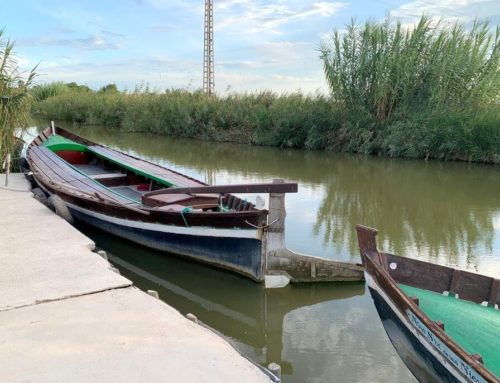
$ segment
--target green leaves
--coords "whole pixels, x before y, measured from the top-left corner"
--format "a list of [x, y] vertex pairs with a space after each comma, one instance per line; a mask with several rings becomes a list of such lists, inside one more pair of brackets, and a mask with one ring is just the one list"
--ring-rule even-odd
[[342, 35], [336, 31], [328, 44], [324, 42], [320, 49], [325, 75], [335, 102], [352, 113], [362, 108], [372, 115], [375, 122], [382, 124], [394, 116], [416, 111], [425, 111], [429, 113], [446, 108], [461, 108], [465, 106], [483, 104], [498, 100], [500, 92], [499, 73], [499, 28], [492, 34], [487, 22], [475, 22], [469, 31], [459, 23], [449, 26], [442, 22], [436, 23], [423, 15], [418, 24], [412, 29], [403, 27], [399, 22], [392, 25], [388, 19], [382, 23], [367, 22], [363, 27], [353, 21]]
[[23, 131], [28, 125], [30, 118], [30, 104], [31, 98], [28, 90], [34, 80], [35, 76], [34, 69], [27, 73], [22, 73], [19, 69], [13, 51], [14, 43], [9, 40], [5, 40], [3, 36], [4, 31], [0, 29], [0, 162], [4, 159], [8, 153], [13, 153], [17, 146], [17, 142], [14, 137], [17, 130]]

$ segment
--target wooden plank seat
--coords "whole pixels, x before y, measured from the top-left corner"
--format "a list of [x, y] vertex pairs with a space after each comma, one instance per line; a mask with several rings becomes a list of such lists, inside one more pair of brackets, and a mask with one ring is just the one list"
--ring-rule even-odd
[[62, 188], [67, 187], [69, 193], [73, 193], [81, 191], [83, 195], [98, 195], [101, 199], [126, 205], [134, 205], [135, 203], [93, 180], [78, 171], [48, 148], [41, 146], [34, 146], [30, 148], [30, 155], [32, 159], [35, 170], [46, 176], [45, 177], [54, 181]]
[[127, 175], [122, 173], [106, 173], [102, 174], [90, 175], [90, 177], [96, 180], [111, 179], [126, 179], [127, 177]]
[[126, 184], [127, 180], [127, 175], [122, 173], [107, 173], [105, 174], [101, 174], [91, 175], [90, 177], [95, 180], [107, 187], [118, 186]]
[[184, 206], [211, 205], [218, 206], [218, 195], [213, 196], [193, 195], [179, 193], [181, 194], [169, 194], [157, 195], [149, 197], [142, 196], [142, 204], [153, 207], [166, 206], [174, 204], [179, 204]]
[[132, 157], [109, 148], [97, 145], [91, 145], [87, 147], [91, 152], [98, 156], [138, 174], [154, 180], [159, 183], [166, 186], [188, 187], [191, 186], [206, 186], [203, 183], [192, 178], [154, 164]]

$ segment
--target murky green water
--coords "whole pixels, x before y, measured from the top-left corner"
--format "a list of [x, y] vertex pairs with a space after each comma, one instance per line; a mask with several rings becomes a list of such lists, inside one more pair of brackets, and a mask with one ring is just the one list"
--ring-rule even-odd
[[[468, 164], [394, 160], [328, 153], [241, 146], [175, 139], [141, 134], [126, 134], [99, 128], [72, 129], [90, 139], [180, 171], [215, 184], [267, 181], [277, 178], [298, 181], [299, 193], [287, 196], [286, 242], [290, 250], [342, 260], [359, 261], [354, 225], [361, 223], [379, 228], [379, 247], [394, 253], [437, 263], [473, 270], [496, 277], [500, 277], [500, 171], [498, 167]], [[107, 250], [117, 267], [141, 288], [158, 290], [162, 299], [183, 313], [190, 312], [226, 336], [244, 353], [263, 365], [274, 361], [282, 366], [285, 382], [399, 382], [414, 381], [390, 344], [363, 284], [329, 285], [294, 285], [281, 290], [266, 291], [261, 286], [235, 275], [163, 255], [86, 228], [99, 246]]]

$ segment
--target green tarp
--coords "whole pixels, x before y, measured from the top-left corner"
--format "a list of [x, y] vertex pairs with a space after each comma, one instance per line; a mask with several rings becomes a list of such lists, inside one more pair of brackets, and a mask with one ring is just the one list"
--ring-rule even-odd
[[483, 357], [484, 365], [500, 378], [500, 310], [497, 310], [492, 307], [488, 307], [425, 290], [400, 284], [398, 286], [409, 296], [417, 296], [419, 299], [419, 305], [423, 312], [432, 320], [439, 320], [444, 323], [446, 333], [469, 354], [479, 354]]

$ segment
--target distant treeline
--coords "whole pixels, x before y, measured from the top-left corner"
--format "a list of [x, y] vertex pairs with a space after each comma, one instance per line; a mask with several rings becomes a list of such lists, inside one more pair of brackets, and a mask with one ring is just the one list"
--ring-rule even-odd
[[351, 24], [343, 34], [334, 33], [330, 41], [322, 45], [321, 52], [326, 78], [331, 91], [330, 95], [308, 95], [297, 93], [278, 95], [271, 92], [209, 96], [200, 91], [172, 90], [152, 92], [147, 89], [137, 89], [133, 92], [119, 92], [114, 84], [110, 84], [96, 91], [78, 84], [51, 83], [34, 87], [32, 93], [35, 99], [33, 113], [37, 118], [71, 121], [86, 125], [98, 124], [118, 128], [124, 131], [146, 132], [201, 139], [293, 148], [321, 149], [410, 158], [431, 158], [500, 163], [500, 28], [492, 32], [487, 23], [476, 23], [470, 30], [459, 24], [451, 26], [433, 25], [429, 19], [423, 17], [414, 29], [404, 29], [400, 24], [382, 23]]

